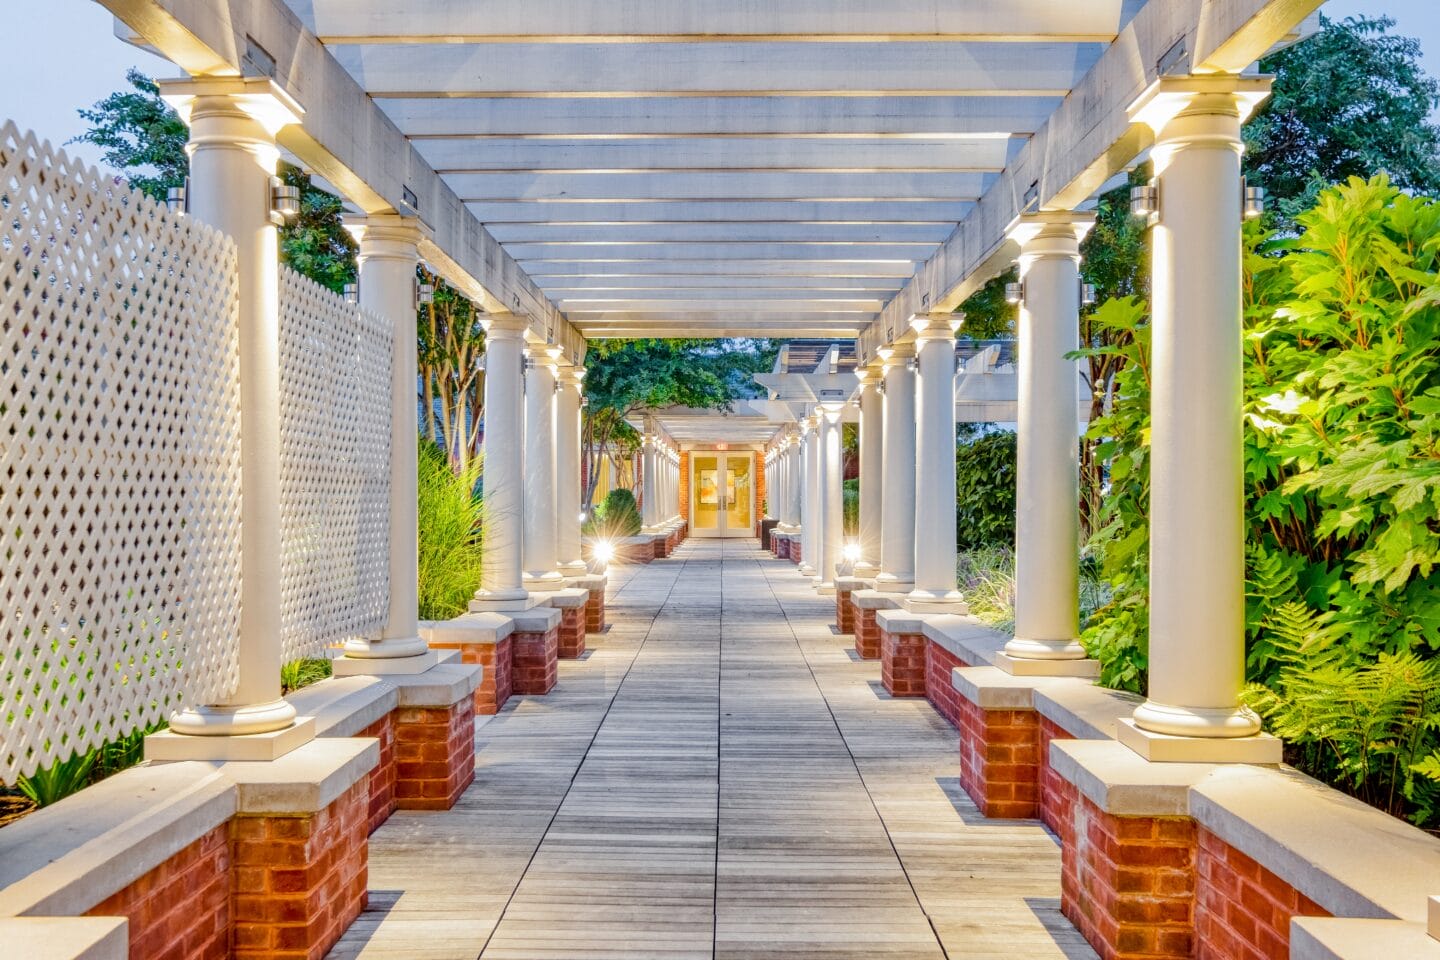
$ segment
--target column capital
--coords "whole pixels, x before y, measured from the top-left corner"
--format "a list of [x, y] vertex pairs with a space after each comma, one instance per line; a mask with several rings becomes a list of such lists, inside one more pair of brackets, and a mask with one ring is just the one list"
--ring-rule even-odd
[[553, 374], [557, 374], [561, 366], [559, 359], [564, 350], [560, 347], [542, 344], [526, 344], [525, 351], [527, 369], [547, 369]]
[[518, 342], [523, 340], [524, 333], [528, 328], [528, 324], [525, 318], [519, 315], [511, 313], [488, 313], [480, 315], [480, 321], [486, 333], [487, 338]]
[[843, 403], [825, 403], [820, 406], [817, 422], [822, 418], [824, 422], [833, 425], [839, 423], [841, 417], [845, 406]]
[[868, 389], [875, 389], [879, 388], [883, 379], [884, 363], [882, 359], [868, 365], [857, 367], [855, 374], [860, 384], [859, 389], [861, 393]]
[[1079, 258], [1079, 244], [1094, 226], [1095, 218], [1092, 213], [1073, 211], [1042, 211], [1019, 215], [1006, 228], [1006, 237], [1020, 246], [1022, 256], [1062, 256]]
[[344, 227], [361, 246], [362, 255], [383, 257], [390, 256], [418, 259], [418, 245], [431, 234], [429, 228], [417, 217], [394, 214], [348, 214], [341, 216]]
[[559, 380], [562, 385], [569, 387], [574, 386], [577, 390], [583, 389], [584, 381], [587, 371], [584, 366], [562, 365], [558, 374]]
[[906, 342], [893, 344], [877, 349], [882, 375], [894, 368], [904, 366], [915, 356], [915, 347], [913, 343]]
[[952, 313], [942, 313], [938, 314], [913, 314], [908, 323], [915, 334], [915, 341], [918, 345], [937, 340], [953, 340], [961, 320], [960, 314]]
[[283, 127], [301, 122], [305, 112], [303, 107], [270, 77], [194, 77], [158, 81], [161, 98], [179, 113], [182, 120], [189, 126], [198, 113], [238, 113], [258, 123], [272, 139]]
[[1241, 124], [1270, 94], [1273, 77], [1265, 75], [1206, 74], [1185, 76], [1162, 77], [1151, 83], [1126, 110], [1132, 123], [1148, 126], [1157, 135], [1172, 119], [1183, 113], [1238, 115]]

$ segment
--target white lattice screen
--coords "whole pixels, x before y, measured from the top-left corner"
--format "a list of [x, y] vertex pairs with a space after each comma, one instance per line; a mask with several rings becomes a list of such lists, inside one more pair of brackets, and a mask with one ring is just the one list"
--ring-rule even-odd
[[324, 656], [327, 646], [379, 631], [387, 618], [388, 580], [391, 325], [287, 268], [281, 268], [281, 407], [282, 639], [284, 660]]
[[0, 556], [0, 782], [8, 783], [66, 756], [150, 724], [187, 702], [215, 702], [234, 690], [240, 588], [237, 288], [234, 246], [227, 238], [105, 178], [8, 123], [0, 128]]

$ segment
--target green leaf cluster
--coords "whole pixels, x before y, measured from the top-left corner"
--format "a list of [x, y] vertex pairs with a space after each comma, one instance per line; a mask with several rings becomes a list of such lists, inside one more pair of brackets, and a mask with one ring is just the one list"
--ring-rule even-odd
[[481, 580], [483, 554], [482, 527], [483, 503], [477, 493], [482, 463], [477, 457], [456, 471], [444, 450], [424, 438], [419, 441], [418, 470], [418, 561], [419, 615], [421, 619], [438, 620], [448, 619], [463, 613]]
[[605, 499], [593, 512], [587, 520], [584, 532], [588, 535], [614, 540], [639, 534], [644, 525], [635, 496], [631, 490], [621, 487], [616, 487], [608, 492]]
[[1007, 430], [993, 430], [962, 438], [956, 450], [957, 542], [961, 549], [1013, 544], [1015, 532], [1017, 435]]

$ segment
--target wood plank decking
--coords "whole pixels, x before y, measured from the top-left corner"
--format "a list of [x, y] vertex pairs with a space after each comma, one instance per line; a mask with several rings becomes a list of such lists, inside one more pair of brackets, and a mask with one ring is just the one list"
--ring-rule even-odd
[[611, 628], [581, 661], [561, 662], [560, 683], [548, 697], [518, 697], [477, 732], [477, 779], [454, 810], [442, 813], [398, 813], [371, 838], [370, 906], [330, 955], [333, 960], [509, 960], [513, 958], [994, 958], [1090, 958], [1095, 955], [1058, 911], [1059, 848], [1042, 826], [1028, 822], [985, 821], [959, 788], [957, 733], [924, 701], [890, 699], [879, 685], [878, 665], [855, 660], [848, 639], [832, 632], [833, 598], [817, 596], [789, 562], [772, 560], [751, 541], [690, 541], [669, 560], [611, 570]]

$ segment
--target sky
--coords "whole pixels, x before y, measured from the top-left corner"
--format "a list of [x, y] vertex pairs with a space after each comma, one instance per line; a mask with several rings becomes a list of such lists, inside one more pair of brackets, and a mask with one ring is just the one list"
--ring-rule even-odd
[[[123, 86], [126, 69], [135, 66], [153, 76], [174, 76], [180, 72], [167, 62], [114, 38], [110, 13], [91, 0], [0, 0], [0, 34], [4, 40], [5, 56], [0, 57], [0, 121], [11, 119], [58, 145], [84, 131], [85, 125], [75, 112]], [[1440, 77], [1440, 18], [1435, 15], [1435, 0], [1330, 0], [1324, 9], [1334, 19], [1360, 13], [1387, 14], [1397, 19], [1397, 32], [1419, 38], [1429, 73]], [[98, 149], [78, 143], [66, 149], [91, 163], [101, 163]]]

